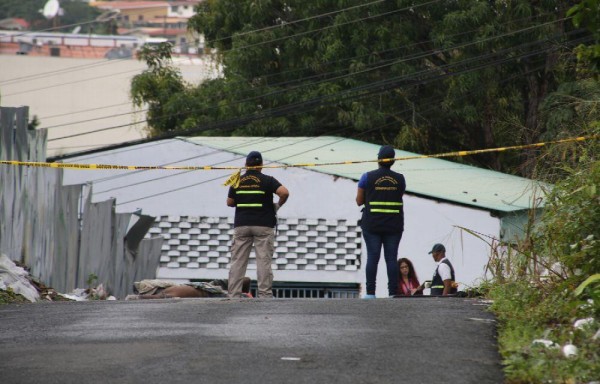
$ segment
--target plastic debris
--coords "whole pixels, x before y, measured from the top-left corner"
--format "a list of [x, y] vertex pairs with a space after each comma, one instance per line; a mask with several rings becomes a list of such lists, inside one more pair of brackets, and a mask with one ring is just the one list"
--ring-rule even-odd
[[0, 254], [0, 289], [3, 290], [10, 288], [13, 292], [21, 295], [31, 302], [36, 302], [40, 298], [38, 290], [31, 283], [28, 278], [29, 274], [24, 268], [18, 266], [4, 254]]
[[583, 329], [590, 326], [594, 323], [594, 318], [590, 318], [579, 319], [575, 321], [573, 325], [575, 329]]
[[546, 339], [537, 339], [532, 341], [532, 345], [541, 345], [547, 348], [559, 348], [559, 345], [550, 340]]
[[576, 356], [578, 352], [578, 350], [576, 346], [572, 344], [567, 344], [562, 347], [562, 352], [564, 356], [568, 358]]

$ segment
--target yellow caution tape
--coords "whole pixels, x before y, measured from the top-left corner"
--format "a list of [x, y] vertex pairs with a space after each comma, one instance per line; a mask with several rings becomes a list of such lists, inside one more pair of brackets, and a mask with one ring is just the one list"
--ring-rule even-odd
[[[266, 165], [251, 167], [221, 166], [139, 166], [125, 165], [103, 164], [86, 164], [64, 163], [33, 162], [6, 160], [0, 160], [0, 164], [19, 166], [43, 167], [69, 169], [92, 170], [236, 170], [236, 172], [228, 178], [224, 185], [233, 185], [239, 182], [239, 175], [242, 169], [277, 168], [300, 167], [312, 167], [338, 165], [346, 165], [375, 162], [379, 162], [381, 160], [370, 160], [348, 161], [321, 163], [302, 163], [286, 165]], [[511, 150], [538, 148], [546, 145], [590, 140], [600, 138], [600, 135], [592, 135], [538, 143], [526, 145], [513, 146], [476, 150], [448, 152], [439, 154], [398, 157], [392, 160], [399, 161], [430, 158], [458, 157], [484, 153], [499, 152]]]
[[223, 184], [223, 186], [230, 186], [234, 188], [238, 188], [240, 183], [241, 171], [241, 169], [238, 169], [237, 172], [233, 173]]

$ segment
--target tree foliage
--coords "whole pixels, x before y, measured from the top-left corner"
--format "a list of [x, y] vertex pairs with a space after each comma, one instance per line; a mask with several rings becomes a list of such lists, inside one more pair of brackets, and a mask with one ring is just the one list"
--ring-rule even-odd
[[[57, 16], [57, 20], [48, 20], [43, 16], [42, 11], [47, 0], [2, 0], [0, 3], [0, 20], [7, 18], [22, 18], [29, 22], [32, 30], [41, 30], [69, 25], [68, 32], [75, 28], [71, 25], [93, 21], [97, 16], [101, 14], [101, 11], [85, 2], [74, 0], [60, 0], [60, 6], [63, 10], [63, 15]], [[81, 26], [82, 33], [95, 33], [100, 34], [112, 32], [112, 25], [104, 23], [92, 24], [85, 24]]]
[[590, 44], [581, 44], [577, 49], [578, 58], [585, 64], [589, 63], [589, 69], [597, 78], [600, 71], [600, 0], [582, 0], [571, 8], [568, 13], [572, 18], [574, 25], [580, 27], [588, 29], [594, 35], [594, 41]]
[[[565, 21], [567, 5], [557, 0], [500, 2], [475, 0], [419, 2], [400, 0], [365, 3], [357, 0], [321, 0], [309, 2], [297, 0], [207, 0], [199, 5], [189, 27], [205, 35], [208, 47], [214, 49], [223, 68], [223, 77], [206, 81], [197, 87], [189, 87], [156, 97], [152, 93], [138, 99], [143, 102], [164, 104], [177, 114], [169, 126], [153, 126], [156, 132], [184, 129], [211, 134], [286, 136], [338, 135], [380, 143], [389, 143], [403, 149], [424, 153], [525, 144], [553, 137], [542, 117], [541, 104], [564, 82], [578, 82], [581, 74], [575, 71], [573, 47], [591, 35], [580, 31]], [[468, 160], [490, 168], [529, 175], [533, 173], [537, 152], [529, 151], [522, 154], [492, 154]]]

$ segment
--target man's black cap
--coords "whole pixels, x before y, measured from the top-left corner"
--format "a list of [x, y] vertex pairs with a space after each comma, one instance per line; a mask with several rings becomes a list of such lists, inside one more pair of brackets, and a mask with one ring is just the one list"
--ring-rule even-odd
[[446, 251], [444, 245], [438, 243], [433, 246], [431, 251], [428, 253], [431, 254], [434, 252], [444, 252]]
[[395, 156], [395, 151], [393, 147], [389, 145], [385, 145], [380, 148], [378, 155], [378, 159], [387, 159], [394, 158]]
[[248, 155], [246, 159], [246, 165], [251, 166], [255, 166], [262, 165], [263, 162], [261, 153], [257, 151], [251, 151]]

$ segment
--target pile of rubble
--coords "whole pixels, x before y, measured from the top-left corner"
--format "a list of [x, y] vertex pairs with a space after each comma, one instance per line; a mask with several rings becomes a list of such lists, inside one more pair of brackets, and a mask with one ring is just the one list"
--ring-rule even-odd
[[59, 293], [54, 289], [33, 278], [25, 266], [19, 265], [10, 259], [5, 254], [0, 254], [0, 304], [26, 302], [51, 301], [76, 301], [99, 300], [117, 300], [114, 297], [109, 295], [101, 284], [94, 288], [91, 287], [86, 289], [77, 288], [68, 294]]

